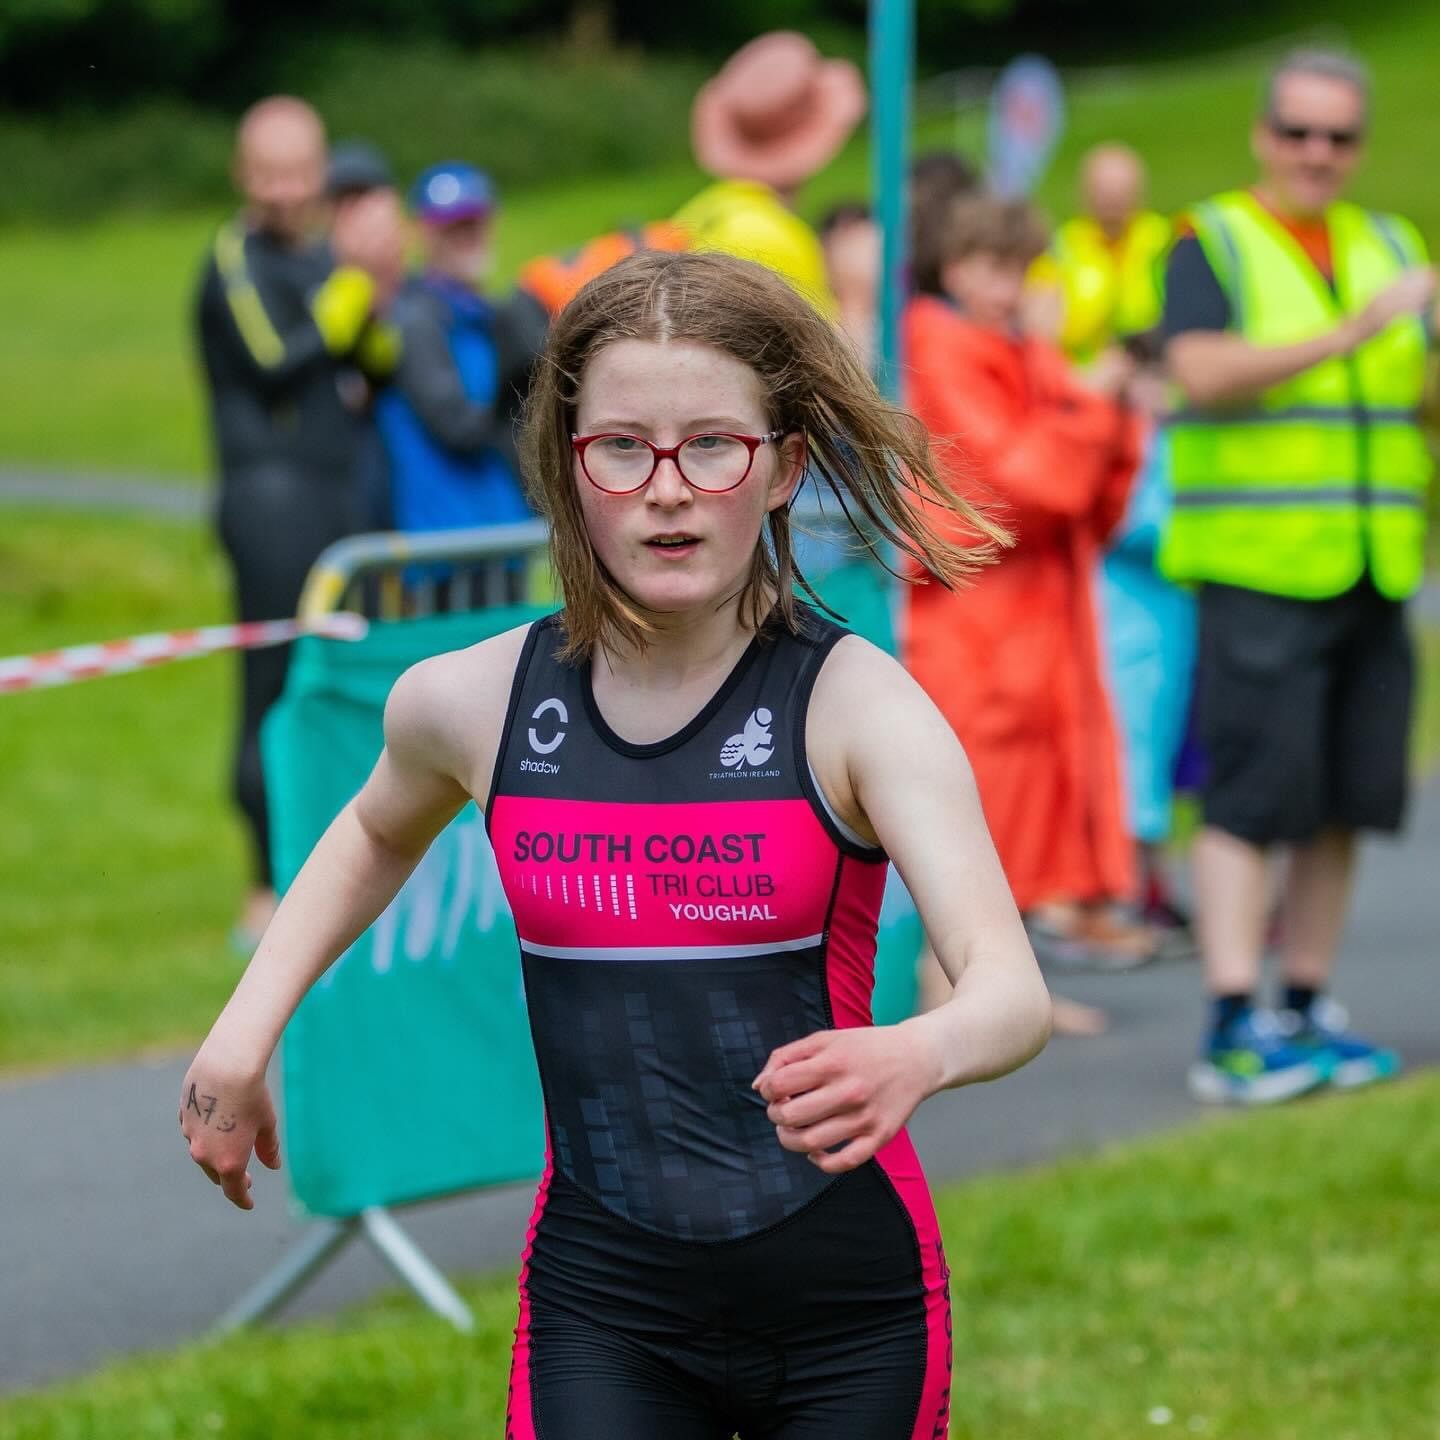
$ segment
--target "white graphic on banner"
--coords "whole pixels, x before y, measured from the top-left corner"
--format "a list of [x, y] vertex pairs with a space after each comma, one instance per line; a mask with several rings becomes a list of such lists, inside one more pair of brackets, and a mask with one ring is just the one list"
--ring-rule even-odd
[[[470, 806], [436, 838], [418, 867], [371, 929], [371, 969], [378, 975], [390, 974], [399, 963], [453, 962], [466, 927], [485, 934], [510, 917], [495, 858], [479, 812]], [[349, 952], [327, 973], [326, 980], [332, 980]]]

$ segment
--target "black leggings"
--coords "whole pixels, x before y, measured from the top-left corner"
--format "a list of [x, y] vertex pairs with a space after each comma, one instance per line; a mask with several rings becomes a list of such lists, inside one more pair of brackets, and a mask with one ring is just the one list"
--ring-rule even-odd
[[823, 1191], [810, 1205], [770, 1230], [740, 1240], [698, 1245], [658, 1236], [614, 1216], [567, 1178], [555, 1173], [543, 1198], [521, 1283], [522, 1308], [513, 1363], [506, 1440], [730, 1440], [856, 1440], [929, 1440], [946, 1435], [949, 1391], [949, 1310], [942, 1254], [920, 1238], [913, 1215], [874, 1161]]
[[[330, 543], [365, 528], [365, 499], [351, 477], [318, 476], [285, 466], [271, 466], [227, 477], [220, 491], [218, 533], [232, 567], [236, 608], [241, 621], [281, 619], [294, 617], [304, 582], [314, 561]], [[259, 739], [261, 721], [283, 690], [291, 649], [289, 645], [241, 652], [241, 697], [233, 776], [233, 794], [252, 835], [256, 883], [267, 886], [273, 883], [265, 790]]]

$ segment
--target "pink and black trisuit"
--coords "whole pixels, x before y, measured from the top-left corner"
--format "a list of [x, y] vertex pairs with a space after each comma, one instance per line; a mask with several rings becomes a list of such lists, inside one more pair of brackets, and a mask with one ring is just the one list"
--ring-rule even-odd
[[553, 617], [532, 627], [519, 662], [487, 812], [488, 828], [517, 928], [532, 1031], [546, 1105], [547, 1157], [524, 1259], [508, 1411], [507, 1440], [930, 1440], [946, 1435], [951, 1356], [947, 1273], [933, 1206], [915, 1153], [903, 1130], [866, 1165], [834, 1178], [782, 1147], [752, 1082], [776, 1047], [823, 1029], [869, 1025], [877, 924], [888, 864], [831, 815], [805, 760], [805, 714], [818, 671], [843, 631], [807, 610], [798, 635], [774, 626], [755, 639], [705, 708], [677, 734], [655, 744], [628, 744], [609, 728], [595, 706], [588, 665], [559, 662], [562, 634]]

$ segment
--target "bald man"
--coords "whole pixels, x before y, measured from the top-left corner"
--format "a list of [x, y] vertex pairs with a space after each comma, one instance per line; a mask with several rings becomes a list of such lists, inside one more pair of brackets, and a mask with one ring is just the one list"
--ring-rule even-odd
[[1121, 241], [1132, 218], [1144, 205], [1147, 179], [1143, 161], [1133, 149], [1121, 143], [1108, 143], [1093, 147], [1081, 160], [1081, 191], [1084, 208], [1111, 241]]
[[[233, 174], [244, 205], [220, 231], [203, 268], [196, 309], [199, 348], [210, 390], [219, 487], [218, 532], [232, 565], [238, 611], [245, 621], [293, 616], [304, 580], [317, 555], [331, 542], [366, 527], [366, 496], [355, 471], [368, 420], [363, 418], [366, 384], [394, 367], [397, 342], [378, 317], [399, 279], [404, 249], [398, 209], [384, 200], [351, 202], [337, 217], [330, 244], [323, 237], [327, 145], [323, 124], [311, 106], [283, 95], [260, 101], [244, 115], [237, 134]], [[288, 650], [249, 651], [243, 659], [242, 700], [234, 774], [234, 793], [252, 834], [255, 878], [234, 938], [249, 949], [261, 934], [274, 904], [259, 737], [260, 721], [283, 687]]]
[[1082, 159], [1079, 176], [1082, 213], [1058, 227], [1050, 254], [1037, 264], [1035, 279], [1058, 287], [1061, 298], [1059, 341], [1069, 356], [1084, 368], [1092, 365], [1112, 346], [1152, 331], [1159, 322], [1164, 259], [1171, 241], [1171, 226], [1163, 217], [1145, 208], [1147, 176], [1142, 159], [1129, 146], [1108, 142], [1090, 149]]

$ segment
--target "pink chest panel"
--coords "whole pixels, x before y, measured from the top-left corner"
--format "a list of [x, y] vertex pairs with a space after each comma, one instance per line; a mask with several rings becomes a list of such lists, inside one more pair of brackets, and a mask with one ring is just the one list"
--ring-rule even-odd
[[612, 958], [595, 952], [651, 950], [679, 959], [691, 952], [762, 953], [816, 944], [825, 928], [836, 876], [837, 850], [805, 798], [674, 804], [621, 803], [501, 796], [496, 797], [490, 819], [491, 840], [521, 941], [530, 952]]

